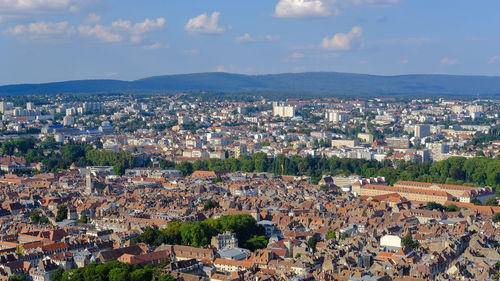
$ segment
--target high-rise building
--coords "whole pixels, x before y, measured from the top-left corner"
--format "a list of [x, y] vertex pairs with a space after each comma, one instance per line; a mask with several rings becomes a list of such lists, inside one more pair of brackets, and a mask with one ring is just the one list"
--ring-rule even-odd
[[233, 153], [234, 151], [234, 156], [235, 158], [239, 158], [239, 156], [244, 155], [248, 154], [247, 153], [247, 151], [246, 146], [242, 145], [241, 145], [235, 147]]
[[13, 103], [11, 102], [0, 102], [0, 111], [3, 115], [6, 111], [14, 109], [13, 108]]
[[347, 122], [348, 120], [348, 115], [344, 112], [339, 111], [335, 110], [332, 110], [325, 112], [325, 119], [330, 122], [338, 123], [343, 122]]
[[414, 128], [414, 133], [415, 137], [422, 138], [429, 136], [430, 136], [430, 125], [424, 124], [416, 124]]
[[26, 105], [26, 109], [29, 110], [34, 110], [35, 108], [35, 106], [33, 102], [27, 102]]
[[74, 117], [70, 116], [65, 116], [63, 119], [63, 125], [66, 126], [72, 126], [74, 123]]
[[295, 107], [293, 106], [283, 105], [279, 105], [275, 103], [274, 105], [273, 103], [273, 116], [276, 116], [290, 118], [295, 116]]

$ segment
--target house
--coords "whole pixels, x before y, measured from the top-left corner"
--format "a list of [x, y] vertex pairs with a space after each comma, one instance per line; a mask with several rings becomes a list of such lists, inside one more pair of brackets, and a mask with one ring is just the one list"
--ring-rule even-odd
[[9, 173], [13, 171], [21, 169], [25, 169], [30, 166], [27, 163], [26, 159], [23, 157], [9, 156], [4, 157], [0, 158], [0, 168], [1, 170]]

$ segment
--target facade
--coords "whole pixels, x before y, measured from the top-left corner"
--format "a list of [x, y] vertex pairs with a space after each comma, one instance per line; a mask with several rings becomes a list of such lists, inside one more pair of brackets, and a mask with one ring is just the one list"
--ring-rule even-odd
[[226, 232], [213, 237], [212, 236], [211, 245], [214, 247], [219, 250], [221, 249], [230, 248], [234, 248], [238, 247], [238, 240], [235, 233]]
[[336, 148], [343, 147], [354, 147], [359, 145], [359, 141], [357, 140], [332, 140], [331, 142], [331, 146], [334, 147], [338, 147]]
[[349, 120], [348, 115], [344, 112], [333, 110], [334, 111], [329, 111], [325, 112], [325, 118], [328, 122], [332, 122], [337, 123], [346, 122]]
[[414, 133], [415, 137], [422, 138], [429, 136], [430, 136], [430, 125], [424, 124], [417, 124], [416, 126], [415, 124]]
[[283, 117], [288, 118], [294, 117], [295, 115], [295, 107], [293, 106], [282, 105], [274, 104], [273, 107], [273, 116]]
[[375, 196], [389, 194], [393, 193], [397, 193], [403, 197], [411, 201], [424, 202], [435, 202], [440, 204], [444, 204], [445, 202], [453, 200], [453, 196], [446, 192], [427, 189], [408, 188], [392, 186], [375, 185], [371, 184], [368, 184], [360, 187], [360, 196]]
[[410, 144], [409, 138], [406, 136], [402, 137], [393, 137], [385, 139], [385, 143], [386, 142], [388, 147], [399, 148], [409, 148]]

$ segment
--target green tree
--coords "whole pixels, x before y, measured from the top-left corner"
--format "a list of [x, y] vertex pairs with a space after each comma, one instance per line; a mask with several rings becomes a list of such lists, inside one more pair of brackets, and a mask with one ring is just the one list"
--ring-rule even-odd
[[83, 214], [77, 221], [77, 223], [81, 223], [85, 224], [89, 222], [86, 214]]
[[327, 240], [331, 240], [332, 239], [336, 240], [336, 232], [333, 230], [332, 230], [328, 232], [327, 235]]
[[485, 206], [496, 206], [498, 205], [497, 202], [496, 198], [492, 197], [488, 198], [485, 202]]
[[219, 203], [217, 201], [213, 200], [207, 200], [204, 204], [203, 210], [207, 211], [208, 210], [219, 207]]
[[317, 240], [314, 236], [313, 236], [308, 239], [307, 243], [310, 249], [314, 252], [316, 251], [316, 246], [318, 241]]
[[413, 239], [412, 235], [410, 231], [408, 231], [408, 233], [403, 237], [401, 241], [401, 245], [402, 247], [406, 247], [406, 246], [412, 249], [414, 249], [418, 247], [419, 245], [418, 241], [414, 240]]
[[162, 274], [161, 276], [160, 274], [158, 281], [176, 281], [176, 280], [172, 275], [168, 274]]
[[471, 204], [472, 203], [475, 205], [480, 206], [482, 205], [481, 201], [476, 198], [474, 198], [471, 200]]
[[64, 272], [64, 269], [60, 268], [59, 268], [55, 270], [52, 275], [51, 280], [52, 281], [60, 281], [62, 280], [62, 276]]
[[152, 280], [153, 274], [153, 273], [152, 269], [146, 268], [142, 268], [144, 269], [137, 269], [131, 272], [130, 275], [130, 280], [133, 281], [137, 281]]
[[121, 268], [117, 267], [110, 270], [108, 274], [109, 281], [126, 281], [130, 280], [130, 275], [129, 270], [126, 269], [128, 268]]
[[492, 220], [495, 224], [496, 223], [500, 222], [500, 211], [499, 213], [495, 213], [492, 218]]
[[183, 174], [184, 176], [188, 176], [192, 174], [193, 172], [193, 166], [191, 163], [184, 161], [175, 166], [176, 171], [177, 170], [180, 170]]
[[8, 280], [11, 281], [28, 281], [27, 277], [23, 275], [15, 274], [13, 275], [11, 275]]
[[255, 236], [251, 238], [245, 242], [245, 248], [249, 249], [249, 250], [253, 251], [257, 249], [262, 249], [267, 247], [268, 241], [265, 236], [261, 236]]
[[66, 205], [62, 204], [57, 207], [56, 221], [59, 222], [65, 220], [67, 217], [68, 212], [67, 207]]

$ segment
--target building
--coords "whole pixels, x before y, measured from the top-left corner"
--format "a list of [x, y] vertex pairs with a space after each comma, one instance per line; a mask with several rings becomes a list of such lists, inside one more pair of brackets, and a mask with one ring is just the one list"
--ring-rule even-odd
[[445, 202], [453, 200], [453, 196], [448, 193], [444, 191], [425, 189], [410, 188], [391, 186], [377, 185], [371, 184], [367, 184], [360, 187], [360, 195], [369, 197], [374, 196], [384, 195], [386, 194], [397, 193], [401, 196], [411, 201], [424, 202], [435, 202], [440, 204], [444, 204]]
[[339, 123], [343, 122], [347, 122], [349, 118], [348, 119], [348, 115], [344, 112], [333, 110], [334, 111], [329, 111], [325, 112], [325, 119], [329, 122]]
[[220, 250], [220, 249], [231, 248], [237, 248], [238, 246], [238, 240], [235, 233], [227, 232], [222, 233], [216, 236], [212, 237], [211, 241], [211, 245], [217, 249]]
[[92, 195], [94, 192], [94, 188], [92, 178], [92, 172], [90, 167], [88, 167], [86, 177], [86, 183], [85, 194], [88, 195]]
[[3, 114], [5, 114], [5, 112], [13, 109], [13, 103], [11, 102], [0, 102], [0, 112]]
[[374, 139], [373, 135], [366, 133], [358, 133], [357, 137], [363, 142], [366, 143], [371, 143], [375, 140]]
[[26, 109], [29, 110], [34, 110], [35, 108], [35, 106], [33, 102], [27, 102], [26, 105]]
[[247, 155], [247, 150], [246, 146], [242, 145], [238, 145], [240, 146], [236, 146], [233, 151], [234, 155], [235, 158], [239, 158], [242, 155]]
[[410, 142], [408, 136], [404, 136], [402, 137], [394, 137], [388, 138], [384, 141], [386, 142], [388, 147], [399, 148], [409, 148], [410, 146]]
[[274, 103], [273, 106], [273, 116], [283, 117], [288, 118], [294, 117], [295, 115], [295, 107], [293, 106], [283, 105], [279, 105], [276, 103]]
[[413, 189], [419, 189], [435, 191], [441, 191], [446, 192], [457, 199], [459, 198], [467, 191], [479, 190], [480, 188], [467, 186], [455, 185], [444, 184], [434, 183], [419, 182], [411, 181], [399, 181], [394, 184], [394, 187], [408, 188]]
[[414, 133], [415, 137], [419, 138], [423, 138], [429, 136], [430, 136], [430, 125], [424, 124], [416, 124], [414, 128]]
[[332, 140], [331, 142], [331, 146], [334, 147], [340, 148], [343, 147], [354, 147], [359, 145], [359, 141], [357, 140]]
[[65, 116], [63, 119], [63, 125], [66, 126], [72, 126], [74, 123], [74, 117], [70, 116]]

